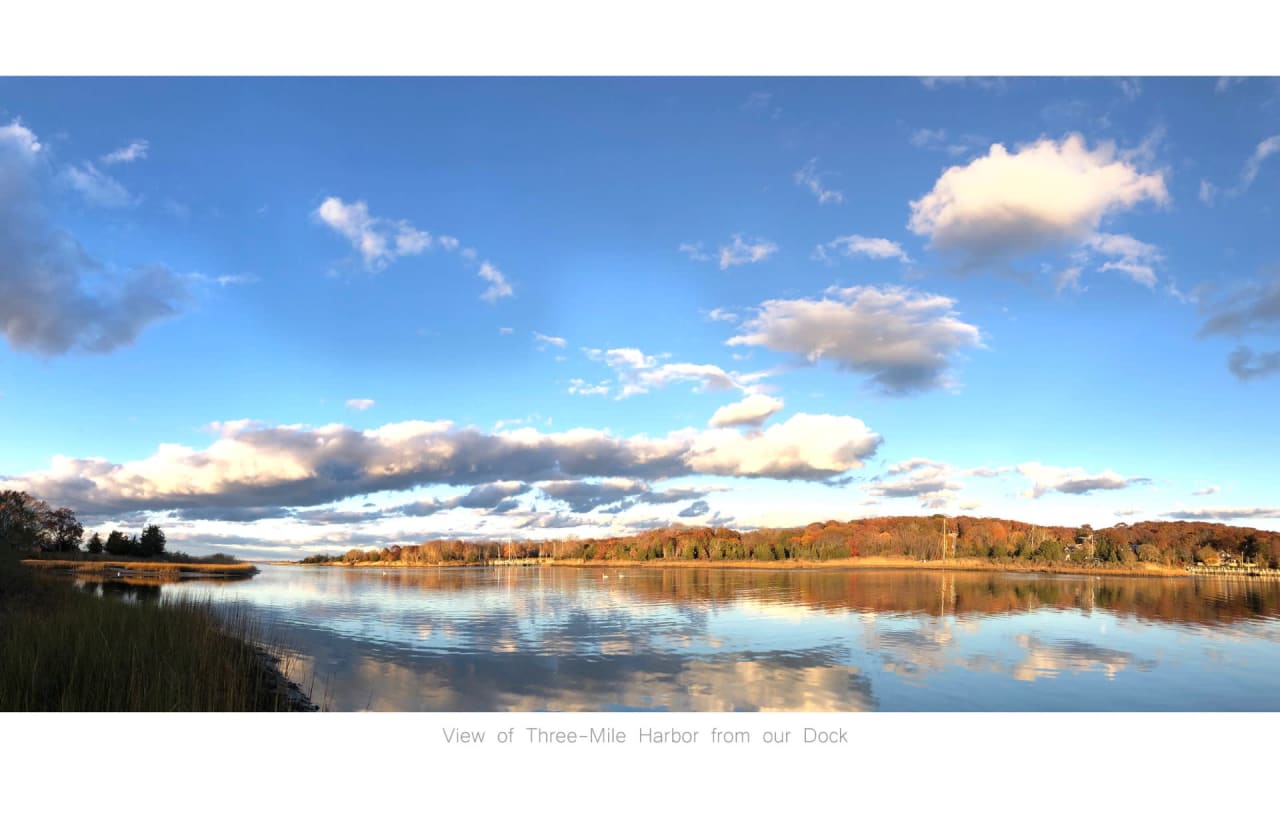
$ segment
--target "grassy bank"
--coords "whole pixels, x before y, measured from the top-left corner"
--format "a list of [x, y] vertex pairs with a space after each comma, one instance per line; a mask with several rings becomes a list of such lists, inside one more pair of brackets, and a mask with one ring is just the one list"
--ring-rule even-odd
[[66, 572], [89, 575], [104, 575], [117, 572], [126, 572], [131, 578], [150, 577], [172, 580], [194, 577], [244, 578], [257, 574], [259, 570], [252, 564], [237, 562], [229, 563], [157, 561], [142, 561], [121, 557], [107, 557], [102, 560], [100, 556], [93, 559], [51, 559], [41, 558], [23, 559], [23, 564], [35, 569], [58, 572]]
[[[494, 567], [531, 565], [592, 568], [640, 567], [661, 568], [706, 568], [784, 570], [791, 569], [834, 570], [881, 569], [889, 570], [1014, 572], [1025, 573], [1161, 577], [1184, 577], [1190, 573], [1182, 567], [1151, 564], [1117, 565], [1079, 565], [997, 561], [981, 559], [954, 558], [924, 562], [906, 556], [888, 557], [855, 557], [820, 560], [807, 559], [764, 561], [738, 559], [721, 561], [670, 559], [642, 561], [622, 560], [587, 560], [579, 558], [553, 559], [548, 558], [510, 563], [472, 564]], [[354, 567], [449, 567], [448, 564], [420, 564], [370, 561], [353, 563], [343, 562], [317, 563], [313, 561], [310, 565], [332, 565]]]
[[260, 638], [260, 630], [245, 616], [220, 617], [205, 603], [182, 601], [167, 603], [132, 603], [78, 591], [64, 580], [36, 574], [11, 558], [0, 557], [0, 711], [272, 711], [302, 708], [301, 693], [291, 689], [267, 651], [247, 640]]

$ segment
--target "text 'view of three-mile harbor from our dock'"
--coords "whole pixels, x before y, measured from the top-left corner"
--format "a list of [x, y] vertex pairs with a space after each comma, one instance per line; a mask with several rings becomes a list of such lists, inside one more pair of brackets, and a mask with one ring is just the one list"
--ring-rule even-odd
[[0, 711], [1280, 711], [1280, 499], [1275, 478], [1280, 389], [1280, 119], [1274, 78], [94, 78], [0, 78]]

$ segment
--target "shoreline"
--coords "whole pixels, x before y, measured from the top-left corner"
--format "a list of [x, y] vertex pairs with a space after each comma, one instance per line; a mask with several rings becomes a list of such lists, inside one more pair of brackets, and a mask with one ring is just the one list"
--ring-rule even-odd
[[[714, 561], [673, 559], [647, 561], [629, 560], [542, 559], [531, 561], [505, 561], [471, 564], [417, 564], [374, 562], [287, 563], [298, 567], [393, 568], [425, 568], [444, 569], [534, 567], [689, 569], [771, 571], [820, 570], [839, 571], [875, 570], [894, 571], [958, 571], [1044, 574], [1054, 575], [1189, 578], [1196, 574], [1185, 567], [1171, 567], [1148, 564], [1138, 567], [1117, 567], [1000, 563], [975, 560], [920, 561], [907, 557], [867, 557], [826, 560], [738, 561]], [[1250, 573], [1242, 570], [1236, 574], [1247, 577]]]
[[249, 563], [232, 563], [228, 564], [152, 561], [106, 560], [72, 560], [29, 558], [21, 560], [22, 565], [35, 570], [92, 576], [146, 578], [164, 581], [195, 579], [247, 579], [261, 572], [257, 567]]

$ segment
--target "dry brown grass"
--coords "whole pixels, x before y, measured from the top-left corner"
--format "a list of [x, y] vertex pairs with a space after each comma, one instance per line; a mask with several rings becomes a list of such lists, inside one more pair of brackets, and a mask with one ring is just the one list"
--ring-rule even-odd
[[115, 576], [119, 573], [126, 573], [131, 577], [145, 577], [165, 579], [175, 579], [192, 576], [247, 577], [257, 573], [257, 568], [251, 563], [207, 563], [139, 561], [118, 559], [104, 560], [70, 560], [24, 559], [23, 564], [34, 569], [58, 572], [66, 572], [97, 576]]

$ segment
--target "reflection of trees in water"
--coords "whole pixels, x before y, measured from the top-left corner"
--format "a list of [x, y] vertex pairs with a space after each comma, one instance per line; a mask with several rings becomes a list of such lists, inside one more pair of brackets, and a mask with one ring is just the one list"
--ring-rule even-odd
[[[926, 569], [849, 571], [730, 569], [657, 569], [632, 567], [597, 569], [562, 567], [490, 569], [395, 569], [378, 581], [387, 588], [437, 591], [524, 590], [532, 586], [574, 597], [584, 593], [616, 592], [619, 597], [680, 605], [722, 605], [746, 599], [830, 611], [862, 611], [932, 615], [1016, 613], [1044, 609], [1106, 610], [1118, 615], [1173, 622], [1224, 623], [1261, 616], [1280, 616], [1280, 581], [1270, 579], [1213, 577], [1168, 578], [1048, 576], [1008, 573], [930, 571]], [[344, 572], [365, 577], [365, 571]]]
[[162, 588], [160, 584], [144, 580], [112, 578], [88, 578], [76, 580], [78, 587], [86, 593], [140, 602], [156, 602], [160, 600]]

